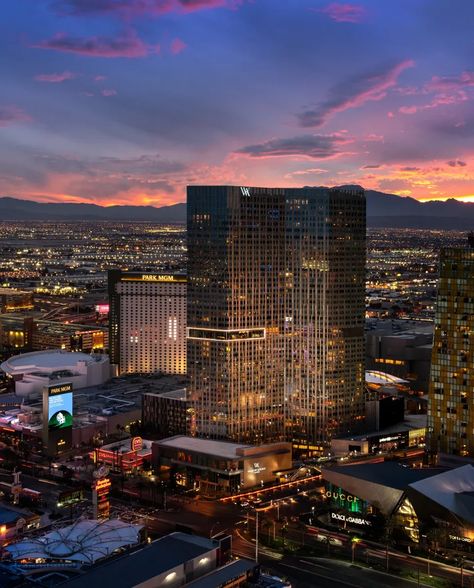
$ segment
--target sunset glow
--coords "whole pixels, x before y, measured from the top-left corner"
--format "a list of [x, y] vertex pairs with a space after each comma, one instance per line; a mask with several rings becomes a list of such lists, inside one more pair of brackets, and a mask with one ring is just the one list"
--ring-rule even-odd
[[1, 63], [4, 91], [0, 99], [0, 195], [43, 201], [93, 202], [106, 205], [135, 203], [162, 206], [184, 201], [187, 183], [238, 183], [273, 186], [360, 184], [367, 188], [423, 200], [454, 198], [473, 202], [474, 72], [463, 40], [470, 37], [474, 5], [466, 0], [456, 4], [456, 11], [446, 2], [361, 0], [353, 3], [306, 0], [291, 3], [268, 0], [173, 0], [169, 2], [97, 0], [18, 0], [1, 9], [10, 24], [0, 42], [10, 61]]

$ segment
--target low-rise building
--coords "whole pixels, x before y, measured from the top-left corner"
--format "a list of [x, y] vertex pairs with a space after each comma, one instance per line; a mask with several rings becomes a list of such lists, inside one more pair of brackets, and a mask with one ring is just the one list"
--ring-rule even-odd
[[208, 496], [229, 496], [237, 493], [243, 489], [248, 489], [276, 481], [280, 478], [281, 472], [292, 468], [292, 448], [291, 443], [279, 442], [255, 446], [184, 436], [175, 436], [170, 438], [154, 442], [152, 448], [152, 462], [157, 467], [170, 468], [177, 484], [189, 488], [193, 488]]
[[0, 504], [0, 542], [16, 538], [29, 531], [39, 528], [40, 524], [40, 516], [27, 510], [20, 509], [12, 506], [7, 506], [4, 504]]
[[433, 334], [433, 324], [429, 322], [424, 322], [400, 320], [392, 321], [377, 321], [372, 324], [370, 323], [365, 335], [366, 343], [366, 370], [379, 370], [409, 381], [412, 389], [428, 392]]
[[91, 452], [90, 455], [93, 460], [107, 465], [114, 471], [120, 471], [124, 473], [128, 473], [136, 470], [142, 468], [145, 462], [151, 463], [152, 446], [152, 442], [136, 436], [105, 445]]
[[29, 291], [16, 289], [14, 288], [0, 287], [0, 313], [4, 313], [27, 310], [30, 310], [34, 308], [34, 303], [33, 292]]
[[337, 457], [353, 454], [367, 455], [402, 450], [424, 446], [426, 438], [427, 426], [427, 415], [406, 415], [405, 420], [390, 427], [359, 435], [336, 438], [331, 440], [331, 453]]
[[430, 530], [441, 529], [445, 547], [460, 548], [474, 544], [474, 467], [468, 464], [451, 470], [436, 468], [411, 468], [395, 462], [376, 463], [340, 466], [322, 469], [322, 476], [326, 484], [325, 495], [329, 504], [328, 522], [341, 527], [374, 534], [383, 534], [387, 522], [401, 541], [419, 542], [422, 534], [426, 534], [429, 542]]

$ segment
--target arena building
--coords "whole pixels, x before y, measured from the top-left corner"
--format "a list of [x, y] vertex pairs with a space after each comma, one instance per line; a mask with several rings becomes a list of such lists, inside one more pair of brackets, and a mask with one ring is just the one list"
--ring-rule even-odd
[[104, 354], [96, 354], [90, 355], [79, 352], [67, 352], [60, 349], [27, 353], [13, 356], [0, 365], [0, 369], [15, 380], [15, 393], [20, 396], [28, 396], [41, 394], [44, 387], [63, 382], [71, 382], [74, 390], [104, 383], [110, 376], [110, 368], [109, 357]]

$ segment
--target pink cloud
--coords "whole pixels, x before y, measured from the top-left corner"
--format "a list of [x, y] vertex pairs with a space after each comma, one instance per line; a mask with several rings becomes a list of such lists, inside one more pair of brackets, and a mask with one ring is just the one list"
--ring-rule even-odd
[[76, 78], [77, 74], [69, 71], [65, 71], [61, 73], [43, 74], [39, 74], [34, 77], [36, 81], [52, 83], [60, 83], [67, 80], [71, 80]]
[[101, 92], [102, 96], [108, 97], [117, 95], [117, 91], [114, 89], [103, 89]]
[[450, 94], [448, 93], [436, 94], [431, 101], [425, 104], [406, 106], [399, 107], [399, 113], [409, 115], [424, 111], [430, 110], [441, 106], [445, 106], [457, 104], [467, 101], [468, 97], [467, 93], [463, 90], [459, 90]]
[[57, 11], [61, 14], [66, 14], [78, 16], [86, 16], [92, 14], [106, 14], [115, 15], [126, 20], [147, 15], [158, 16], [169, 13], [188, 13], [196, 11], [208, 9], [223, 8], [236, 9], [246, 0], [55, 0], [54, 5]]
[[0, 104], [0, 127], [5, 127], [10, 126], [16, 123], [27, 122], [32, 121], [31, 117], [20, 108], [14, 105], [2, 106]]
[[98, 75], [94, 76], [94, 81], [98, 82], [103, 81], [107, 79], [106, 76], [102, 75]]
[[338, 86], [332, 91], [330, 97], [324, 102], [311, 109], [298, 114], [297, 117], [302, 127], [318, 127], [323, 125], [329, 117], [339, 112], [358, 107], [370, 101], [378, 101], [382, 99], [386, 96], [389, 89], [395, 86], [401, 73], [405, 70], [414, 66], [414, 61], [410, 60], [405, 60], [387, 70], [371, 75], [356, 78]]
[[332, 20], [336, 22], [359, 23], [365, 19], [366, 15], [366, 11], [364, 7], [359, 5], [344, 3], [346, 4], [338, 3], [332, 3], [323, 8], [315, 10], [328, 16]]
[[58, 33], [48, 40], [37, 43], [34, 47], [39, 48], [77, 54], [85, 56], [109, 58], [136, 58], [159, 52], [159, 46], [153, 46], [147, 45], [138, 37], [134, 31], [129, 31], [116, 37], [104, 37], [100, 36], [86, 37], [73, 37], [63, 33]]
[[175, 38], [171, 43], [170, 50], [173, 55], [176, 55], [184, 51], [187, 46], [181, 39], [177, 38]]
[[458, 76], [433, 76], [430, 82], [425, 85], [425, 88], [430, 91], [440, 91], [453, 90], [466, 87], [474, 87], [474, 71], [464, 71]]

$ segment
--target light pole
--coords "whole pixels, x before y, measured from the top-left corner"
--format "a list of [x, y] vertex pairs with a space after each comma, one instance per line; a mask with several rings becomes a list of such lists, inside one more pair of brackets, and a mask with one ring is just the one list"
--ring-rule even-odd
[[360, 541], [360, 539], [356, 537], [353, 537], [352, 540], [352, 554], [351, 563], [354, 564], [355, 556], [355, 550], [357, 543], [361, 542]]
[[259, 511], [256, 509], [255, 508], [256, 518], [256, 524], [255, 543], [255, 560], [258, 564], [258, 542], [259, 538], [258, 534], [259, 528], [259, 524], [258, 515]]
[[220, 524], [220, 523], [218, 520], [211, 528], [209, 536], [210, 536], [210, 539], [214, 538], [213, 537], [213, 532], [214, 528]]

